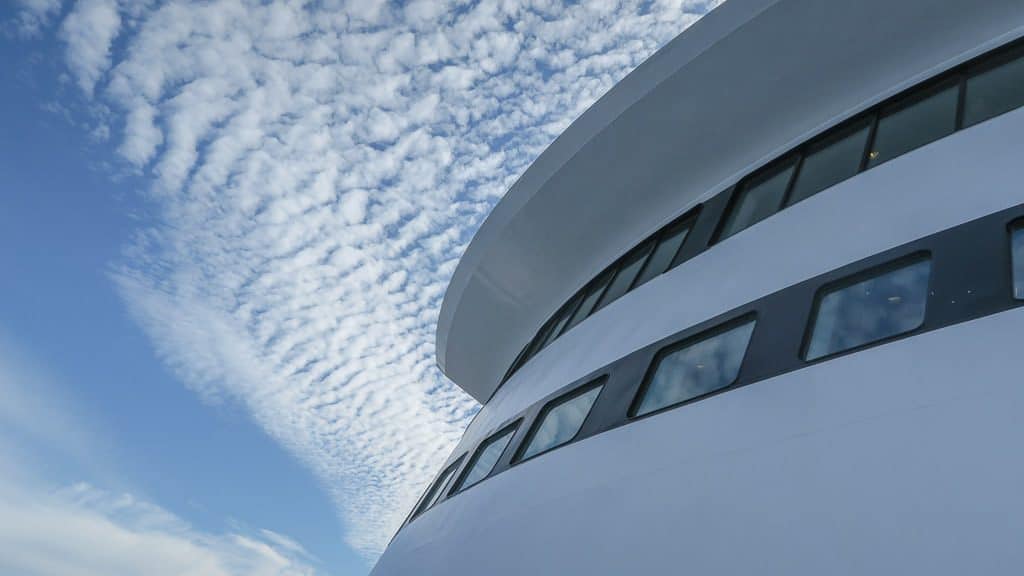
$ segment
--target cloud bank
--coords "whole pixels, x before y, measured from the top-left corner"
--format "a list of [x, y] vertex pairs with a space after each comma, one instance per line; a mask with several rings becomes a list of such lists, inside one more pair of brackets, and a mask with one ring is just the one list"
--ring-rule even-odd
[[[435, 369], [433, 332], [444, 289], [462, 251], [483, 218], [530, 161], [579, 114], [626, 73], [718, 2], [689, 0], [607, 0], [568, 5], [546, 0], [423, 1], [337, 0], [263, 2], [254, 0], [162, 1], [79, 0], [67, 5], [55, 33], [66, 48], [66, 66], [97, 114], [93, 131], [110, 134], [124, 163], [152, 180], [146, 195], [158, 223], [140, 231], [113, 275], [125, 300], [163, 358], [204, 399], [244, 404], [258, 423], [314, 471], [337, 504], [351, 545], [369, 558], [379, 553], [460, 435], [477, 406]], [[59, 8], [37, 10], [39, 26], [59, 12]]]

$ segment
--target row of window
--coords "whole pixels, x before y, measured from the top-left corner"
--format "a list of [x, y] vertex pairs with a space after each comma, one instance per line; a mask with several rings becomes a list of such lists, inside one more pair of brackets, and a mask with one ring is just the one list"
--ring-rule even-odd
[[[809, 313], [795, 319], [807, 318], [802, 335], [789, 333], [790, 339], [804, 339], [795, 355], [800, 357], [791, 367], [778, 365], [779, 349], [765, 351], [758, 356], [770, 359], [777, 374], [823, 359], [908, 335], [924, 325], [931, 300], [941, 309], [947, 294], [989, 293], [988, 301], [976, 296], [951, 311], [948, 306], [932, 316], [945, 315], [946, 319], [928, 328], [932, 329], [1024, 304], [1024, 282], [1024, 207], [1019, 207], [1006, 214], [997, 214], [981, 220], [1003, 226], [1009, 219], [1009, 241], [1003, 236], [1003, 247], [1008, 245], [1012, 298], [1005, 296], [1007, 273], [995, 274], [992, 269], [1006, 270], [1006, 256], [999, 255], [998, 247], [975, 239], [979, 228], [970, 223], [876, 257], [835, 278], [831, 272], [726, 314], [722, 318], [655, 345], [644, 377], [631, 395], [612, 394], [614, 403], [619, 398], [632, 398], [629, 406], [616, 409], [626, 414], [620, 423], [608, 423], [594, 434], [626, 422], [685, 404], [737, 385], [761, 317], [770, 310], [785, 324], [793, 324], [791, 309], [778, 314], [778, 302], [793, 302], [795, 298], [778, 296], [792, 289], [812, 300]], [[507, 463], [510, 467], [576, 440], [615, 369], [608, 367], [542, 405]], [[410, 518], [415, 518], [442, 499], [473, 486], [492, 475], [532, 408], [482, 441], [458, 475], [466, 453], [447, 466], [428, 490]], [[933, 251], [948, 254], [965, 244], [988, 251], [987, 257], [970, 250], [947, 257], [944, 284], [937, 287], [933, 281]], [[779, 333], [770, 333], [761, 340], [778, 347]], [[757, 379], [769, 378], [774, 373], [762, 373]]]
[[[893, 99], [870, 109], [802, 145], [742, 179], [737, 185], [721, 193], [729, 198], [724, 215], [696, 209], [646, 239], [581, 289], [548, 320], [516, 358], [504, 377], [504, 381], [543, 348], [594, 313], [631, 290], [678, 265], [684, 259], [759, 222], [785, 208], [807, 198], [857, 174], [931, 142], [1024, 105], [1024, 44], [1018, 44], [983, 56], [909, 90]], [[719, 219], [713, 233], [700, 248], [684, 253], [681, 249], [700, 218]]]

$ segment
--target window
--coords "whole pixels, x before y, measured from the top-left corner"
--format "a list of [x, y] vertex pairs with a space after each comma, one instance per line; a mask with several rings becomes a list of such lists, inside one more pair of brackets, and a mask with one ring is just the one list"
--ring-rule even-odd
[[726, 238], [762, 220], [778, 211], [781, 207], [794, 170], [795, 161], [791, 158], [779, 167], [766, 170], [762, 173], [754, 176], [739, 187], [719, 236], [719, 240]]
[[909, 262], [904, 262], [867, 276], [861, 275], [836, 287], [823, 289], [816, 299], [813, 315], [813, 328], [806, 350], [805, 359], [812, 360], [854, 348], [913, 330], [922, 325], [925, 315], [931, 265], [929, 257], [919, 256]]
[[809, 146], [798, 171], [789, 199], [788, 204], [796, 203], [857, 174], [859, 171], [870, 131], [870, 122], [865, 119], [828, 136]]
[[567, 443], [576, 437], [603, 387], [603, 382], [596, 385], [592, 383], [572, 392], [569, 396], [554, 400], [542, 410], [531, 430], [517, 460], [521, 461], [548, 451]]
[[414, 518], [431, 508], [441, 497], [463, 458], [461, 457], [446, 468], [431, 487], [424, 497], [421, 504], [416, 510], [413, 515]]
[[907, 101], [896, 104], [883, 111], [878, 123], [873, 144], [867, 160], [869, 168], [889, 160], [954, 132], [956, 128], [956, 120], [959, 92], [957, 84], [947, 84], [937, 90], [931, 89]]
[[452, 493], [461, 491], [485, 479], [493, 469], [517, 429], [519, 423], [516, 422], [485, 440], [477, 450], [457, 484]]
[[982, 68], [970, 71], [966, 84], [963, 123], [965, 127], [973, 125], [1024, 105], [1024, 58], [1018, 50], [1001, 60], [996, 67], [986, 63]]
[[755, 325], [755, 320], [748, 318], [738, 325], [715, 329], [710, 336], [702, 337], [699, 341], [674, 345], [658, 353], [654, 360], [651, 375], [639, 392], [639, 399], [632, 416], [640, 416], [705, 395], [729, 386], [736, 380]]
[[645, 243], [626, 256], [610, 284], [593, 311], [599, 310], [628, 292], [647, 259], [652, 247], [652, 243]]
[[567, 332], [587, 317], [595, 308], [595, 306], [605, 290], [612, 275], [612, 271], [607, 271], [594, 282], [587, 291], [580, 304], [572, 315], [570, 320], [565, 326], [561, 333]]
[[635, 281], [634, 287], [639, 286], [670, 269], [693, 225], [696, 217], [689, 217], [683, 221], [666, 228], [660, 237], [658, 243], [647, 262]]
[[1024, 299], [1024, 222], [1019, 222], [1013, 228], [1011, 234], [1012, 258], [1014, 293], [1015, 299]]

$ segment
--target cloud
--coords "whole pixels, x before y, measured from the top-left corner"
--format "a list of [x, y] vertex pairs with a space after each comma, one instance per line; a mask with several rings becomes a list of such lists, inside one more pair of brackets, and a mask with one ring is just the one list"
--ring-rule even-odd
[[77, 473], [117, 479], [113, 466], [102, 460], [102, 446], [92, 424], [88, 426], [77, 408], [61, 396], [55, 378], [22, 353], [0, 333], [0, 434], [0, 573], [30, 576], [77, 576], [123, 574], [172, 575], [307, 575], [316, 573], [317, 561], [292, 539], [268, 530], [250, 530], [243, 527], [220, 533], [201, 530], [156, 505], [125, 492], [114, 493], [82, 482], [60, 487], [51, 476], [54, 468], [74, 468]]
[[139, 232], [112, 274], [126, 302], [164, 360], [204, 399], [242, 403], [268, 432], [318, 474], [346, 522], [348, 543], [369, 557], [379, 553], [460, 436], [477, 405], [436, 371], [433, 334], [443, 293], [460, 254], [486, 214], [533, 158], [581, 112], [630, 70], [711, 7], [711, 2], [624, 0], [561, 5], [547, 0], [395, 3], [339, 0], [262, 2], [253, 0], [168, 1], [138, 9], [121, 26], [113, 0], [79, 0], [59, 28], [69, 50], [67, 63], [85, 94], [113, 112], [111, 137], [125, 163], [152, 179], [146, 193], [159, 223]]
[[0, 480], [0, 572], [8, 574], [60, 576], [65, 574], [78, 576], [120, 574], [227, 576], [232, 575], [308, 575], [316, 573], [305, 550], [286, 538], [270, 531], [247, 534], [236, 532], [216, 534], [198, 530], [167, 511], [127, 494], [108, 493], [87, 484], [79, 484], [50, 492], [15, 485]]
[[32, 37], [38, 35], [45, 26], [60, 12], [62, 4], [61, 0], [17, 0], [15, 3], [19, 9], [13, 21], [14, 28], [22, 37]]

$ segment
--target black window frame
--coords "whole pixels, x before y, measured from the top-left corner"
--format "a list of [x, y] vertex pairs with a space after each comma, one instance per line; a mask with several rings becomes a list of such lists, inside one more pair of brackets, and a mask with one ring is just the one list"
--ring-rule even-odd
[[[960, 130], [963, 106], [963, 72], [956, 67], [937, 77], [911, 87], [892, 98], [871, 108], [874, 112], [874, 121], [868, 141], [867, 150], [861, 165], [861, 172], [873, 169], [956, 133]], [[953, 129], [949, 133], [916, 146], [873, 164], [871, 155], [878, 141], [879, 129], [884, 120], [940, 94], [949, 88], [958, 90], [954, 113]]]
[[[1024, 302], [1024, 295], [1018, 295], [1017, 288], [1016, 265], [1016, 255], [1014, 251], [1014, 237], [1016, 233], [1024, 234], [1024, 216], [1011, 221], [1007, 225], [1007, 229], [1008, 233], [1007, 238], [1008, 242], [1010, 285], [1010, 295], [1015, 301]], [[1021, 259], [1024, 259], [1024, 254], [1020, 254]], [[1024, 281], [1023, 277], [1020, 281]]]
[[[911, 336], [922, 331], [928, 323], [931, 306], [928, 302], [932, 295], [935, 276], [933, 265], [935, 261], [931, 250], [923, 249], [910, 252], [887, 261], [856, 271], [837, 279], [825, 283], [818, 287], [812, 300], [800, 347], [799, 358], [806, 365], [814, 364]], [[870, 279], [876, 278], [923, 261], [928, 261], [930, 265], [928, 280], [928, 284], [925, 288], [925, 304], [924, 313], [919, 324], [912, 329], [863, 343], [856, 346], [832, 352], [811, 359], [807, 357], [820, 310], [820, 305], [824, 297]]]
[[[715, 245], [744, 231], [775, 215], [786, 208], [786, 203], [802, 159], [802, 155], [798, 148], [781, 155], [743, 178], [731, 189], [728, 202], [718, 221], [711, 245]], [[790, 175], [779, 201], [778, 205], [772, 213], [744, 227], [727, 234], [726, 228], [731, 224], [731, 220], [737, 210], [746, 198], [751, 187], [767, 182], [786, 170], [790, 170]]]
[[979, 76], [1019, 59], [1024, 59], [1024, 39], [1000, 48], [975, 60], [970, 62], [963, 66], [961, 93], [961, 102], [958, 119], [958, 131], [982, 124], [1018, 109], [1023, 106], [1013, 108], [969, 125], [965, 123], [965, 111], [969, 80], [973, 77]]
[[412, 522], [421, 515], [446, 499], [447, 488], [457, 474], [459, 466], [467, 455], [464, 453], [448, 465], [443, 468], [441, 472], [430, 485], [413, 510], [408, 522]]
[[[865, 170], [865, 157], [868, 153], [873, 140], [874, 132], [877, 125], [877, 114], [871, 114], [861, 113], [833, 127], [802, 145], [797, 153], [799, 157], [795, 170], [785, 194], [783, 204], [779, 212], [810, 198], [833, 186], [852, 178]], [[793, 201], [793, 195], [796, 185], [802, 174], [805, 162], [807, 158], [840, 142], [860, 131], [867, 130], [864, 146], [858, 159], [858, 167], [854, 175], [840, 180], [825, 188], [818, 190], [803, 198]]]
[[[627, 412], [627, 422], [649, 417], [696, 402], [728, 391], [734, 388], [741, 378], [750, 349], [758, 328], [759, 313], [756, 309], [725, 320], [711, 327], [674, 342], [661, 346], [653, 356], [644, 372], [644, 376], [629, 405]], [[752, 333], [744, 350], [736, 376], [726, 385], [706, 393], [679, 401], [642, 414], [637, 413], [662, 361], [665, 357], [740, 327], [749, 323], [753, 323]]]
[[[477, 445], [470, 458], [459, 474], [457, 479], [448, 491], [444, 498], [449, 498], [484, 482], [494, 474], [504, 455], [511, 447], [516, 434], [523, 421], [523, 417], [519, 417], [502, 427], [495, 432], [485, 437], [485, 439]], [[509, 440], [488, 473], [479, 480], [467, 486], [462, 486], [466, 478], [477, 462], [486, 448], [491, 444], [493, 440], [501, 437], [509, 433]]]
[[699, 204], [663, 227], [654, 235], [654, 246], [644, 266], [637, 275], [630, 291], [644, 284], [638, 282], [650, 265], [654, 254], [662, 242], [677, 232], [685, 229], [687, 231], [682, 241], [671, 258], [667, 267], [662, 271], [648, 279], [644, 283], [648, 282], [670, 271], [684, 261], [685, 250], [693, 235], [703, 208], [703, 204]]
[[[604, 391], [604, 387], [608, 380], [608, 375], [606, 374], [590, 380], [584, 384], [558, 396], [546, 403], [533, 420], [526, 434], [514, 453], [511, 460], [512, 466], [532, 460], [547, 453], [575, 442], [579, 436], [601, 398]], [[552, 446], [544, 450], [524, 458], [523, 455], [529, 447], [546, 418], [552, 410], [562, 405], [588, 393], [596, 388], [600, 388], [598, 394], [579, 427], [572, 437], [564, 442]]]
[[[637, 279], [649, 260], [657, 244], [656, 238], [649, 238], [629, 251], [617, 261], [614, 272], [604, 290], [587, 317], [592, 315], [630, 292], [633, 288]], [[607, 301], [611, 288], [633, 258], [639, 258], [640, 264], [633, 277], [622, 293]]]

